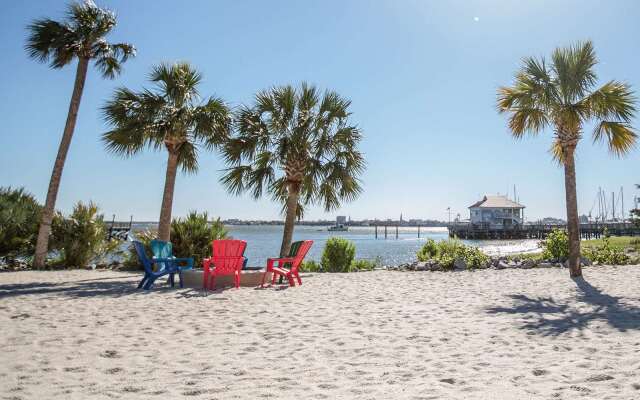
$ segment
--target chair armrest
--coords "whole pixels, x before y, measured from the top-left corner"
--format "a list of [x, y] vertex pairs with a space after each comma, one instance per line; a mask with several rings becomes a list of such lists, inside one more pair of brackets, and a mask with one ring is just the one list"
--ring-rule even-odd
[[286, 257], [282, 258], [269, 258], [268, 261], [275, 262], [292, 262], [296, 259], [295, 258], [289, 257]]
[[286, 258], [269, 258], [267, 261], [267, 271], [270, 271], [273, 267], [275, 263], [278, 263], [278, 266], [280, 266], [284, 263], [289, 262], [293, 262], [295, 258], [288, 257], [284, 257]]
[[192, 258], [174, 258], [173, 260], [176, 264], [180, 262], [184, 262], [188, 265], [184, 266], [179, 266], [177, 267], [184, 270], [187, 269], [193, 269], [194, 261], [194, 259]]
[[151, 260], [151, 262], [155, 263], [162, 262], [172, 262], [176, 259], [172, 257], [168, 258], [160, 258], [152, 257]]

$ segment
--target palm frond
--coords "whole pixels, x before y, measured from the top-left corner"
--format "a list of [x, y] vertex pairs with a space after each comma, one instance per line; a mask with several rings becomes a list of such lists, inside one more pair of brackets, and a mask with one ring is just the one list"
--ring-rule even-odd
[[562, 48], [558, 48], [553, 52], [552, 57], [553, 62], [552, 68], [555, 73], [559, 91], [565, 104], [571, 103], [584, 96], [591, 87], [595, 84], [597, 77], [593, 69], [597, 62], [593, 45], [591, 41], [579, 42], [572, 46]]
[[560, 141], [558, 140], [554, 140], [549, 151], [551, 155], [553, 160], [557, 162], [558, 165], [562, 165], [564, 162], [565, 157], [563, 148]]
[[202, 141], [203, 145], [208, 149], [213, 149], [227, 142], [230, 134], [232, 117], [230, 109], [222, 99], [211, 97], [205, 104], [195, 107], [191, 113], [191, 117], [193, 124], [193, 132], [196, 140]]
[[629, 124], [621, 122], [611, 121], [601, 121], [596, 127], [593, 136], [595, 141], [604, 141], [613, 155], [620, 157], [630, 152], [635, 147], [637, 135]]
[[247, 186], [245, 182], [248, 180], [247, 176], [251, 173], [252, 169], [250, 165], [241, 165], [226, 169], [221, 181], [223, 184], [231, 194], [238, 195], [244, 192]]
[[535, 135], [542, 131], [549, 125], [549, 121], [545, 112], [541, 109], [529, 108], [531, 109], [524, 108], [514, 109], [509, 120], [509, 128], [514, 137], [519, 138], [523, 137], [527, 133]]
[[81, 46], [78, 36], [74, 30], [69, 25], [49, 19], [40, 19], [32, 22], [27, 28], [29, 33], [25, 49], [30, 57], [40, 62], [45, 63], [49, 62], [51, 67], [55, 69], [61, 68], [70, 63], [77, 54]]
[[198, 150], [196, 146], [192, 143], [188, 142], [184, 142], [179, 146], [178, 151], [178, 165], [184, 173], [191, 174], [195, 174], [198, 170]]
[[181, 107], [192, 103], [198, 99], [199, 93], [197, 88], [202, 79], [202, 75], [192, 67], [189, 63], [183, 62], [172, 64], [162, 63], [153, 67], [149, 79], [153, 82], [159, 85], [161, 91], [165, 93], [167, 98], [177, 107]]
[[122, 64], [127, 61], [129, 57], [135, 56], [136, 51], [132, 45], [124, 43], [110, 44], [102, 40], [94, 45], [93, 49], [93, 53], [95, 60], [95, 64], [97, 68], [101, 73], [104, 78], [112, 79], [119, 75], [122, 69]]
[[629, 85], [615, 81], [610, 81], [583, 99], [580, 103], [587, 109], [593, 117], [603, 119], [614, 119], [629, 123], [632, 119], [636, 111], [635, 105], [636, 99]]

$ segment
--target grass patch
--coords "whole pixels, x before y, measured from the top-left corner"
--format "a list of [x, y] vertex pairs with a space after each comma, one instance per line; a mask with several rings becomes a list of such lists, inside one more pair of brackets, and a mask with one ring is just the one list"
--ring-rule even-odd
[[[629, 247], [635, 248], [635, 249], [640, 251], [640, 237], [623, 236], [617, 237], [617, 236], [608, 237], [609, 241], [609, 246], [615, 249], [622, 250]], [[581, 241], [581, 247], [584, 249], [592, 249], [596, 248], [601, 247], [606, 243], [604, 238], [599, 239], [594, 239]]]

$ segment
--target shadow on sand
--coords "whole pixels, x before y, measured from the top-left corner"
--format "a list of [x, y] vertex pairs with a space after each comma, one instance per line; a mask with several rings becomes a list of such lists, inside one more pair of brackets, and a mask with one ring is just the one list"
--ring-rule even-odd
[[625, 300], [638, 300], [612, 296], [604, 293], [581, 277], [573, 279], [578, 289], [576, 299], [564, 302], [558, 302], [552, 298], [534, 298], [523, 295], [508, 295], [515, 303], [510, 307], [493, 307], [486, 310], [491, 314], [522, 314], [526, 320], [521, 328], [545, 335], [559, 335], [571, 331], [583, 331], [591, 322], [601, 321], [620, 331], [640, 330], [640, 307], [625, 304]]
[[[137, 289], [137, 285], [140, 279], [139, 274], [132, 274], [131, 277], [108, 277], [92, 279], [78, 280], [67, 282], [44, 282], [17, 284], [8, 284], [0, 285], [0, 300], [4, 298], [32, 295], [38, 296], [57, 295], [62, 295], [77, 298], [103, 296], [116, 298], [128, 295], [145, 293], [146, 291]], [[163, 281], [158, 280], [152, 291], [166, 291], [173, 290]]]

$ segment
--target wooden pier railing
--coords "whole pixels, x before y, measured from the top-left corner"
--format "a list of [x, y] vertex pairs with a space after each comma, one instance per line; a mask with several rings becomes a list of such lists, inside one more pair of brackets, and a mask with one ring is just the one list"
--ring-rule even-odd
[[[566, 229], [566, 225], [528, 224], [523, 225], [501, 226], [494, 226], [483, 224], [457, 223], [448, 226], [449, 236], [464, 239], [544, 239], [553, 229]], [[636, 236], [640, 235], [640, 227], [628, 222], [617, 222], [615, 223], [596, 223], [580, 224], [580, 236], [585, 239], [600, 238], [606, 229], [611, 236]]]
[[127, 240], [127, 235], [131, 232], [133, 216], [131, 216], [129, 223], [119, 222], [115, 222], [115, 214], [112, 220], [107, 228], [107, 240], [115, 239], [122, 240]]

